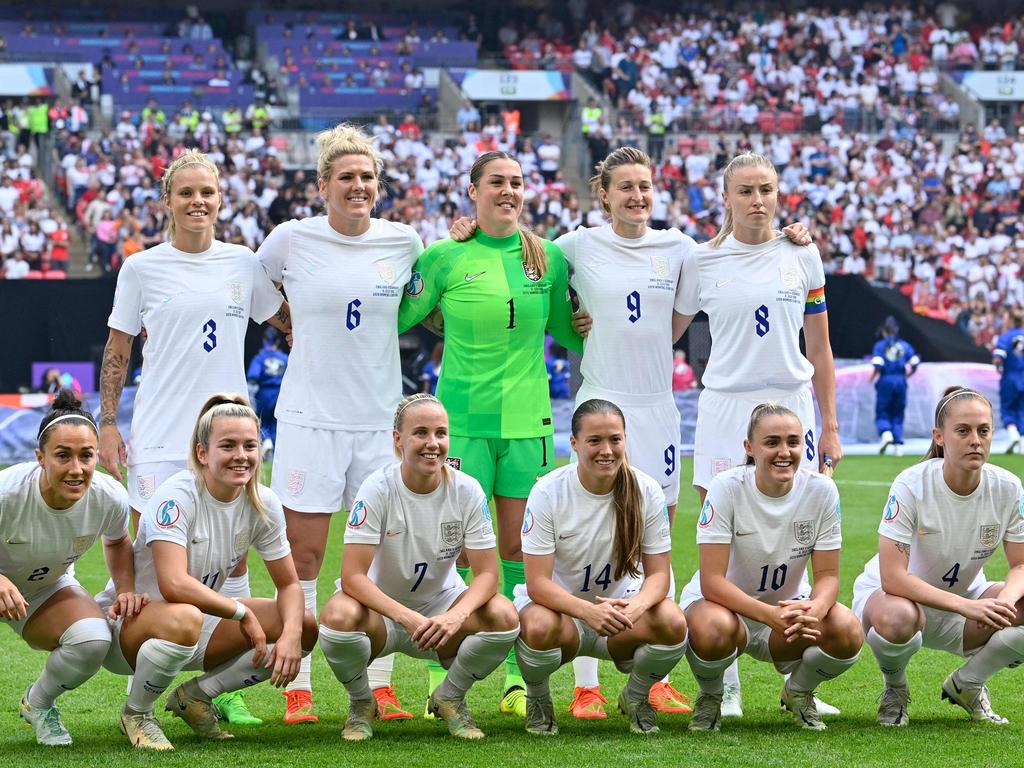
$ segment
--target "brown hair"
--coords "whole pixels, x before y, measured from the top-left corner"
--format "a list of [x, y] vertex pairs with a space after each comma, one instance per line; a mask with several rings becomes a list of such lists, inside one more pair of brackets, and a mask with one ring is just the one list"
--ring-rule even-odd
[[48, 439], [47, 432], [48, 428], [58, 420], [65, 421], [73, 421], [79, 424], [84, 421], [98, 436], [98, 431], [95, 420], [90, 412], [82, 408], [82, 403], [71, 390], [62, 387], [55, 397], [49, 410], [40, 423], [37, 433], [37, 448], [42, 451]]
[[[173, 188], [173, 179], [178, 171], [188, 167], [200, 167], [209, 171], [213, 174], [218, 191], [218, 197], [221, 197], [219, 185], [220, 178], [217, 166], [203, 153], [196, 149], [188, 149], [167, 166], [161, 179], [161, 194], [165, 203], [169, 203]], [[168, 217], [167, 236], [168, 241], [173, 241], [175, 234], [174, 218], [172, 214]], [[215, 226], [217, 217], [213, 215], [213, 221]]]
[[[615, 518], [613, 551], [614, 577], [617, 581], [625, 575], [636, 577], [641, 574], [641, 548], [643, 528], [643, 516], [641, 492], [634, 472], [625, 457], [614, 479], [613, 492], [613, 505]], [[591, 399], [580, 404], [573, 414], [571, 422], [571, 434], [578, 439], [582, 426], [582, 420], [588, 415], [611, 414], [620, 418], [625, 433], [625, 418], [620, 408], [609, 400]]]
[[[209, 452], [213, 422], [219, 417], [234, 417], [249, 418], [255, 422], [258, 434], [260, 420], [245, 396], [238, 394], [217, 394], [210, 397], [203, 405], [198, 416], [192, 435], [188, 460], [189, 466], [196, 478], [197, 485], [202, 484], [203, 468], [198, 459], [196, 448], [200, 444]], [[245, 491], [251, 504], [264, 519], [266, 519], [266, 509], [259, 492], [259, 488], [262, 466], [260, 452], [257, 451], [256, 463], [252, 477], [246, 482]]]
[[[775, 415], [792, 416], [799, 421], [799, 418], [795, 412], [787, 407], [777, 402], [770, 401], [757, 405], [752, 411], [748, 425], [746, 436], [747, 441], [752, 444], [754, 432], [760, 421], [765, 417]], [[747, 454], [746, 464], [751, 465], [755, 463], [752, 454]]]
[[[725, 168], [723, 176], [723, 194], [727, 194], [730, 181], [734, 172], [738, 169], [752, 167], [766, 168], [777, 174], [775, 167], [769, 158], [763, 155], [750, 152], [744, 152], [731, 160]], [[733, 230], [733, 219], [730, 205], [726, 204], [724, 222], [719, 232], [709, 243], [710, 247], [717, 248]]]
[[[942, 429], [949, 414], [948, 406], [953, 400], [964, 398], [981, 401], [992, 410], [992, 404], [986, 397], [976, 390], [964, 386], [956, 385], [946, 389], [936, 407], [934, 421], [935, 428]], [[929, 448], [922, 461], [934, 458], [944, 458], [944, 448], [936, 442], [933, 436]]]
[[612, 151], [604, 160], [597, 163], [595, 167], [595, 174], [589, 178], [589, 184], [593, 193], [598, 199], [602, 208], [606, 213], [610, 213], [610, 208], [600, 197], [599, 190], [607, 191], [610, 187], [612, 171], [620, 167], [631, 165], [640, 165], [650, 170], [652, 163], [650, 157], [640, 149], [630, 146], [623, 146]]
[[[518, 230], [520, 235], [523, 259], [525, 265], [532, 268], [539, 276], [543, 276], [547, 270], [547, 257], [542, 240], [531, 231], [519, 225]], [[504, 151], [489, 151], [479, 156], [472, 165], [470, 172], [470, 182], [474, 187], [478, 186], [486, 165], [493, 161], [500, 160], [510, 160], [521, 166], [518, 159], [513, 155]]]

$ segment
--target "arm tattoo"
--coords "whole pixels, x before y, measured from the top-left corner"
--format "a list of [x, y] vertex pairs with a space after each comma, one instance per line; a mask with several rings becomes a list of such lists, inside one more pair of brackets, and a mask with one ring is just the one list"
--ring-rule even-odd
[[108, 341], [104, 351], [100, 375], [101, 418], [100, 426], [117, 425], [117, 413], [129, 362], [129, 356], [122, 353], [115, 349], [117, 343], [113, 337]]
[[276, 312], [275, 317], [282, 325], [288, 325], [290, 322], [290, 316], [289, 312], [285, 308], [286, 304], [282, 304], [281, 308]]
[[904, 554], [907, 558], [909, 560], [911, 549], [910, 544], [900, 543], [896, 543], [896, 549]]

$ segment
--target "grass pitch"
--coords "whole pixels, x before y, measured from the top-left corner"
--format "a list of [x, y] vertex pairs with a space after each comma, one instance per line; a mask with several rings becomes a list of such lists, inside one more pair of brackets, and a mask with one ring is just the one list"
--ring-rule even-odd
[[[566, 713], [572, 690], [571, 667], [562, 668], [551, 680], [561, 734], [553, 738], [533, 738], [524, 733], [522, 721], [498, 713], [501, 671], [471, 690], [470, 707], [487, 738], [479, 743], [460, 743], [449, 737], [442, 723], [421, 719], [428, 679], [421, 661], [398, 657], [394, 682], [401, 701], [418, 716], [414, 720], [377, 724], [372, 741], [348, 745], [339, 738], [348, 700], [317, 649], [313, 669], [316, 704], [321, 720], [318, 725], [285, 726], [279, 722], [284, 703], [281, 694], [264, 683], [245, 693], [251, 710], [266, 721], [262, 727], [232, 727], [236, 740], [220, 743], [202, 742], [181, 722], [162, 712], [162, 698], [156, 711], [177, 751], [162, 755], [135, 753], [118, 731], [116, 718], [124, 699], [125, 679], [103, 671], [87, 684], [59, 699], [64, 719], [76, 742], [72, 748], [39, 748], [16, 714], [18, 698], [42, 667], [45, 656], [28, 648], [10, 630], [0, 630], [0, 650], [7, 672], [0, 677], [0, 766], [60, 766], [135, 765], [328, 766], [347, 764], [435, 768], [439, 765], [491, 768], [495, 766], [649, 765], [756, 766], [927, 766], [969, 764], [974, 767], [1024, 764], [1019, 752], [1024, 721], [1024, 671], [1004, 670], [990, 682], [994, 707], [1012, 722], [1004, 727], [971, 724], [963, 711], [939, 700], [941, 682], [958, 661], [949, 655], [923, 649], [909, 666], [912, 726], [905, 729], [882, 729], [874, 721], [882, 677], [868, 648], [852, 670], [818, 690], [822, 697], [842, 709], [842, 716], [828, 719], [828, 730], [822, 733], [801, 732], [777, 709], [781, 678], [768, 665], [741, 658], [745, 718], [725, 721], [721, 733], [693, 735], [686, 731], [688, 716], [662, 716], [660, 735], [645, 738], [629, 734], [626, 721], [612, 707], [625, 678], [602, 662], [602, 687], [611, 704], [605, 721], [576, 721]], [[892, 478], [917, 459], [869, 456], [844, 458], [836, 474], [844, 505], [841, 601], [849, 606], [853, 581], [876, 548], [878, 521]], [[697, 564], [694, 528], [697, 510], [696, 496], [685, 489], [675, 523], [673, 559], [678, 586], [686, 583]], [[321, 606], [330, 595], [339, 569], [343, 525], [333, 526], [319, 589]], [[76, 573], [87, 589], [98, 593], [107, 580], [98, 545], [81, 560]], [[251, 563], [253, 594], [272, 595], [269, 578], [259, 561]], [[673, 673], [673, 683], [694, 698], [695, 685], [684, 660]], [[1020, 475], [1024, 472], [1024, 457], [996, 456], [993, 461]], [[990, 578], [1003, 578], [1007, 565], [1000, 550], [985, 569]], [[684, 460], [682, 478], [691, 477], [690, 460]]]

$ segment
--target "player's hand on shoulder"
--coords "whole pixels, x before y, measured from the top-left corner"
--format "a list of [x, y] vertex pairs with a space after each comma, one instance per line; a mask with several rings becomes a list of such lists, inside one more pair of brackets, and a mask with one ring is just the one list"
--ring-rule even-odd
[[782, 231], [793, 244], [803, 246], [812, 244], [812, 237], [809, 229], [800, 222], [795, 222], [784, 227]]
[[28, 604], [16, 586], [4, 576], [0, 575], [0, 617], [9, 620], [24, 620], [27, 616]]
[[468, 217], [459, 217], [449, 228], [449, 235], [454, 241], [462, 242], [472, 237], [476, 230], [477, 226], [476, 220]]

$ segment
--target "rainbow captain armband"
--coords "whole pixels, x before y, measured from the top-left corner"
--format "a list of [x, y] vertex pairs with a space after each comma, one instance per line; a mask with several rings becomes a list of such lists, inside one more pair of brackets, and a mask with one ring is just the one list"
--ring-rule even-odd
[[809, 291], [807, 296], [805, 308], [805, 314], [817, 314], [827, 311], [824, 286]]

